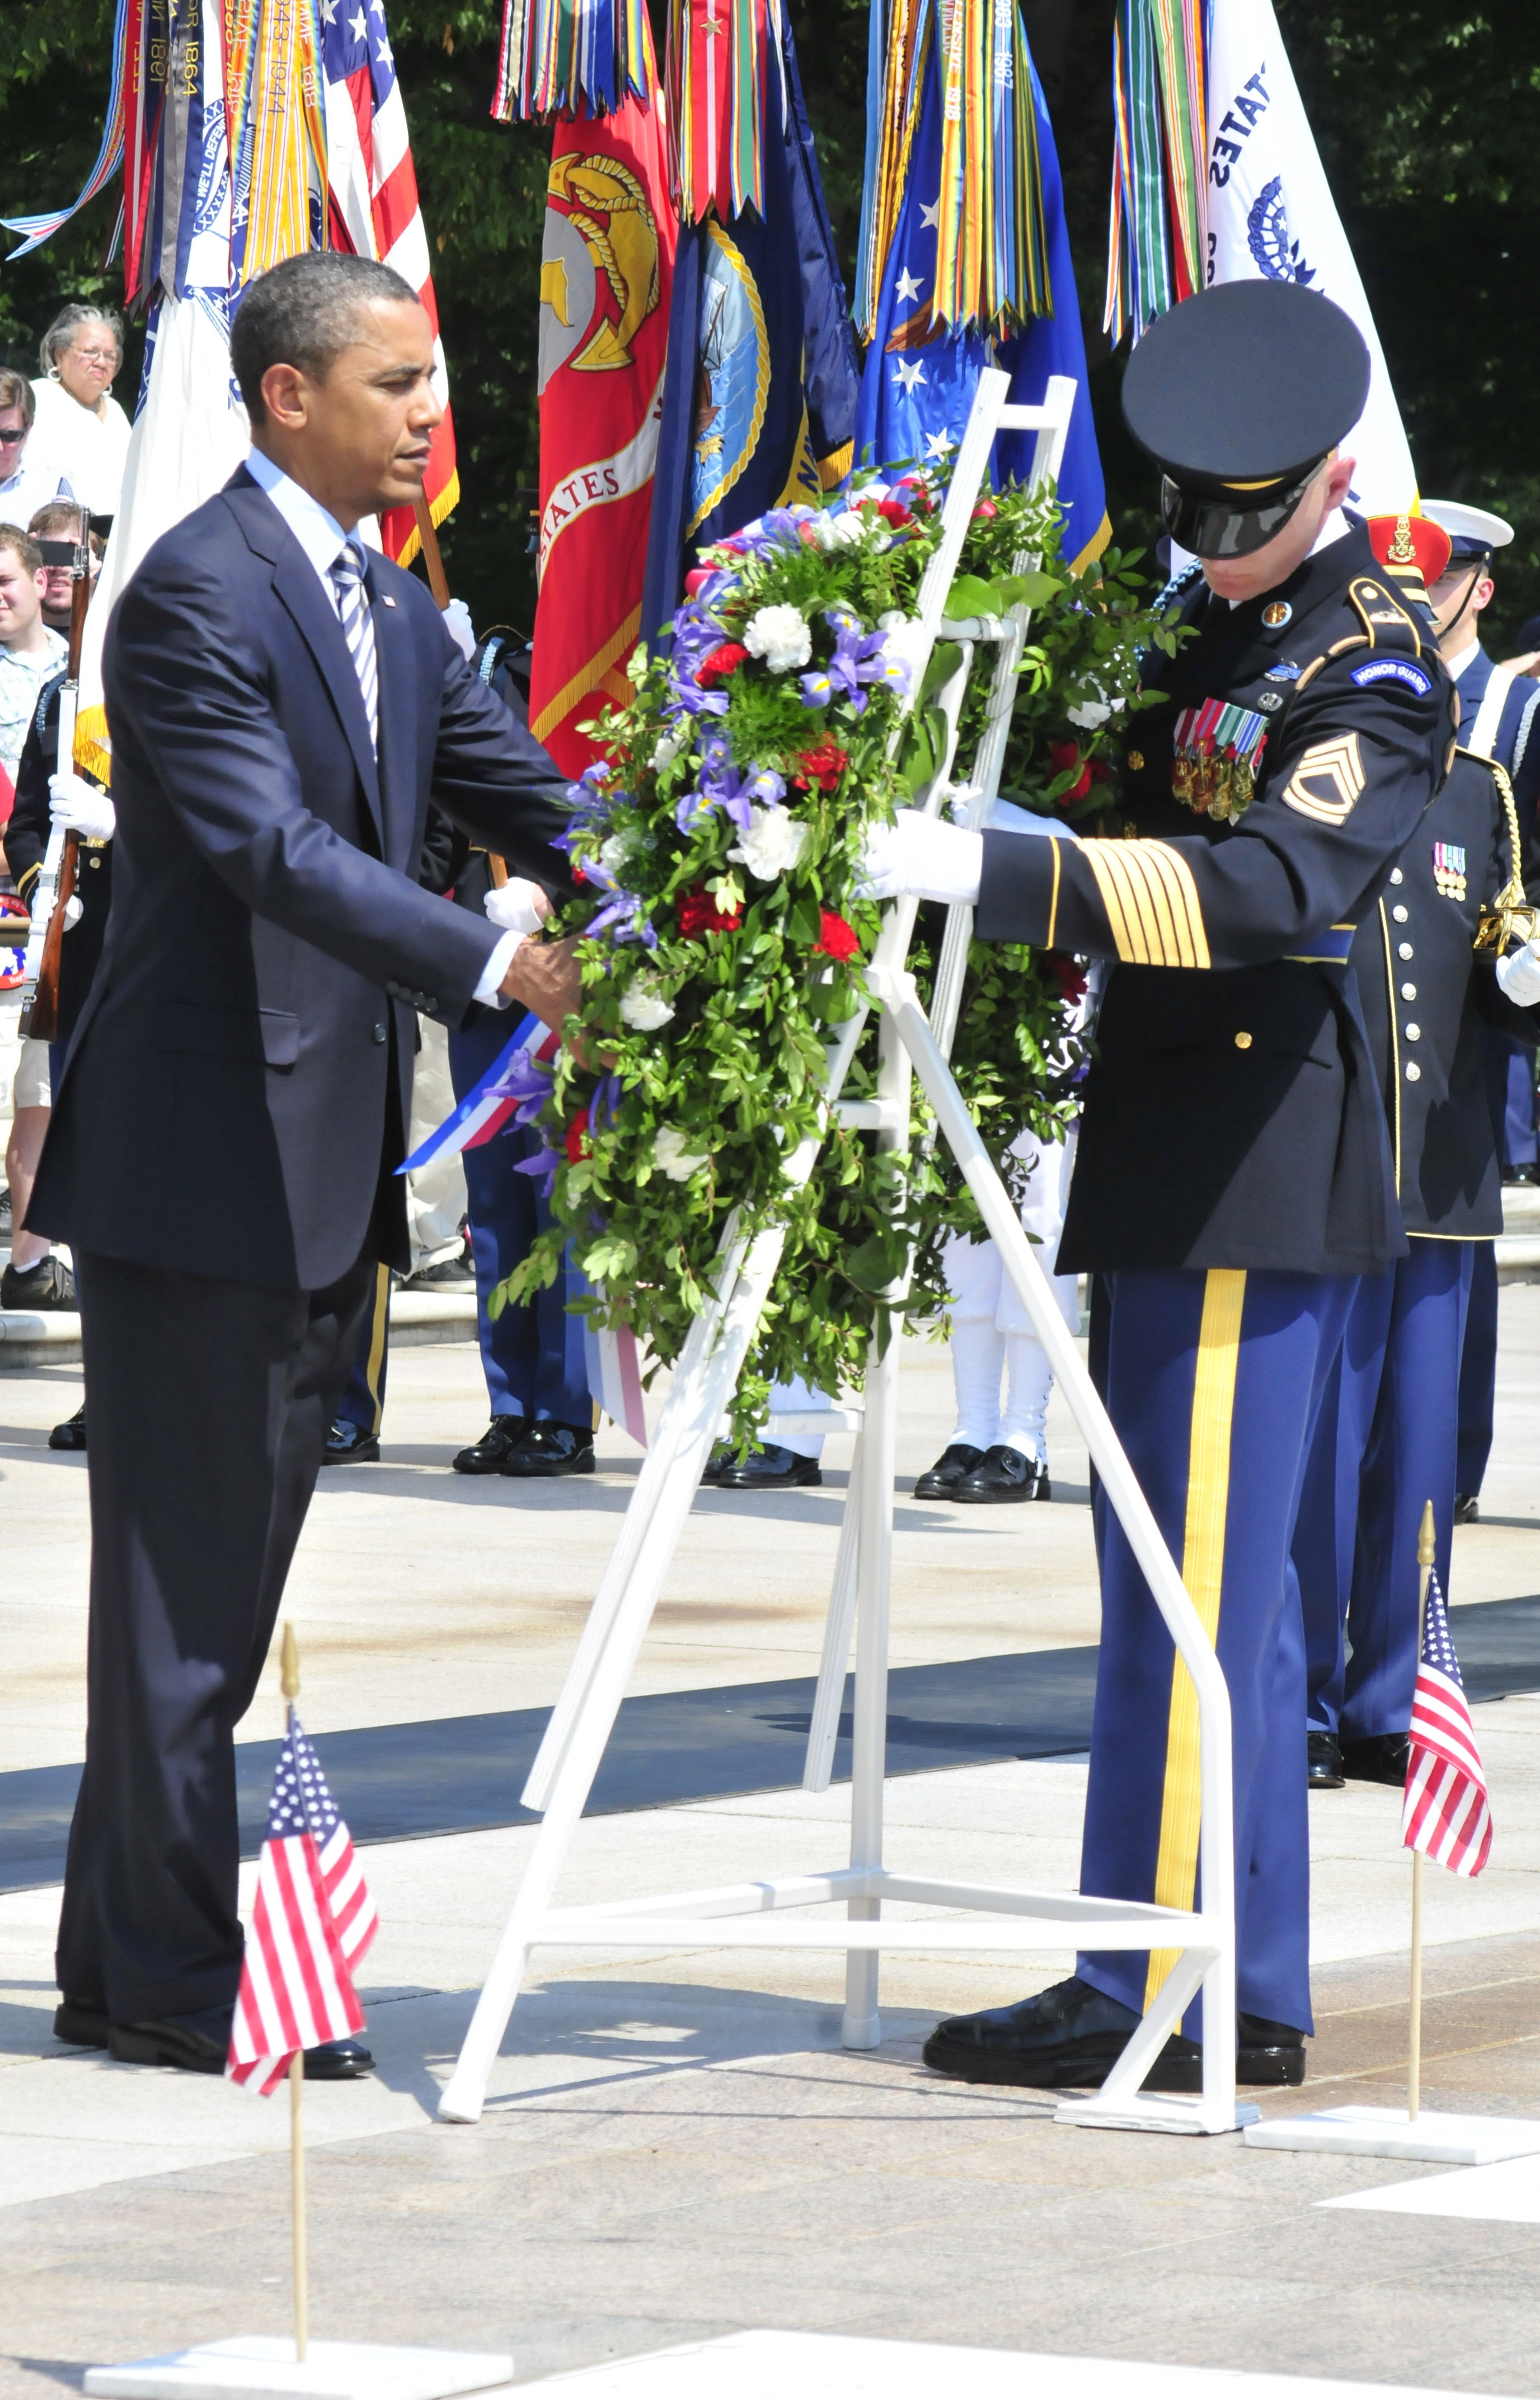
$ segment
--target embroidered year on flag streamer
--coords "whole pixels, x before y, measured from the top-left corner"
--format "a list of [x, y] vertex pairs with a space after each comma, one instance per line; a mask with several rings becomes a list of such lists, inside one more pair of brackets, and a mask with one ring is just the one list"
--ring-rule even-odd
[[277, 1766], [225, 2068], [231, 2080], [270, 2094], [283, 2079], [294, 2052], [358, 2033], [365, 2025], [352, 1977], [378, 1930], [377, 1916], [348, 1834], [315, 1755], [291, 1706], [286, 1737]]
[[[531, 730], [566, 774], [575, 777], [599, 754], [579, 729], [607, 698], [624, 704], [632, 689], [622, 672], [638, 637], [663, 390], [677, 225], [668, 196], [666, 143], [661, 106], [629, 95], [611, 114], [591, 116], [585, 106], [556, 128], [548, 187], [540, 285], [538, 355], [540, 512], [530, 707]], [[645, 36], [648, 82], [653, 81], [649, 36]]]
[[1419, 1670], [1414, 1687], [1403, 1815], [1403, 1843], [1465, 1876], [1476, 1876], [1488, 1862], [1492, 1836], [1487, 1786], [1436, 1571], [1429, 1575]]

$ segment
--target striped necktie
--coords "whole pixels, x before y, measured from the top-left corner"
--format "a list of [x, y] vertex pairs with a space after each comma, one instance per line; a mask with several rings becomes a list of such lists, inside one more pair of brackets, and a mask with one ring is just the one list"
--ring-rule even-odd
[[364, 581], [365, 565], [363, 548], [356, 537], [350, 537], [329, 571], [339, 616], [356, 671], [376, 757], [378, 749], [378, 670], [371, 606]]

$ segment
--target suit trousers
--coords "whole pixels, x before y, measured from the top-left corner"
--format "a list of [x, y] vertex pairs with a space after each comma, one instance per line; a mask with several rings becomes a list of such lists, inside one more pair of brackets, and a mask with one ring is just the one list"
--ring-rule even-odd
[[[1109, 1413], [1219, 1657], [1232, 1700], [1238, 2005], [1242, 2011], [1309, 2031], [1308, 1844], [1302, 1621], [1289, 1551], [1315, 1422], [1357, 1282], [1355, 1276], [1214, 1270], [1112, 1272], [1097, 1278], [1093, 1344]], [[1094, 1504], [1101, 1570], [1102, 1624], [1080, 1884], [1084, 1893], [1192, 1909], [1198, 1887], [1200, 1759], [1196, 1696], [1121, 1528], [1099, 1488]], [[1077, 1971], [1103, 1992], [1142, 2011], [1165, 1980], [1175, 1954], [1083, 1954]], [[1183, 2018], [1188, 2034], [1201, 2039], [1201, 1997]]]
[[1434, 1504], [1438, 1574], [1448, 1597], [1457, 1447], [1457, 1398], [1461, 1351], [1476, 1243], [1412, 1236], [1409, 1257], [1361, 1281], [1320, 1413], [1293, 1546], [1306, 1632], [1308, 1726], [1351, 1742], [1408, 1730], [1416, 1677], [1419, 1620], [1418, 1540], [1424, 1502]]
[[72, 1827], [57, 1957], [60, 1987], [126, 2023], [232, 2003], [242, 1961], [234, 1730], [253, 1698], [375, 1269], [368, 1258], [327, 1289], [308, 1293], [229, 1281], [88, 1253], [75, 1261], [87, 1299], [82, 1316], [92, 1534], [86, 1766]]

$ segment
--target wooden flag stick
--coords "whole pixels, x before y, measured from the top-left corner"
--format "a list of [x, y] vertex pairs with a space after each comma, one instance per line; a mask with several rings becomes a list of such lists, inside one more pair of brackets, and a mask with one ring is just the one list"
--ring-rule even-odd
[[[290, 2061], [292, 2226], [296, 2364], [305, 2364], [307, 2357], [308, 2325], [307, 2196], [303, 2122], [304, 2052], [296, 2049]], [[285, 1621], [280, 1654], [282, 1692], [286, 1704], [286, 1720], [292, 1719], [293, 1706], [300, 1689], [297, 1644], [292, 1624]]]
[[[415, 503], [415, 513], [428, 578], [433, 596], [442, 612], [450, 607], [451, 594], [429, 505], [424, 493], [418, 492]], [[506, 884], [508, 878], [506, 862], [497, 853], [488, 853], [493, 886], [499, 888]]]
[[[1408, 2095], [1408, 2122], [1415, 2122], [1420, 2111], [1424, 1856], [1421, 1849], [1412, 1850], [1412, 1883]], [[1431, 1498], [1424, 1504], [1418, 1544], [1419, 1600], [1418, 1660], [1422, 1658], [1428, 1582], [1435, 1560], [1436, 1528]]]

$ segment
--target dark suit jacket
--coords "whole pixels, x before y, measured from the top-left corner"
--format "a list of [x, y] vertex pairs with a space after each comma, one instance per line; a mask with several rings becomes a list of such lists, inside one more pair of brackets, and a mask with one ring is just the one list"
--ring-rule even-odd
[[101, 967], [71, 1047], [34, 1191], [30, 1222], [85, 1251], [275, 1287], [319, 1289], [347, 1272], [367, 1242], [390, 1263], [407, 1263], [403, 1186], [393, 1179], [408, 1118], [416, 1005], [457, 1027], [498, 935], [415, 882], [430, 794], [446, 812], [528, 876], [570, 890], [566, 860], [548, 845], [564, 822], [554, 765], [461, 659], [423, 584], [374, 556], [368, 570], [380, 675], [378, 768], [350, 653], [321, 581], [265, 493], [244, 470], [153, 547], [114, 610], [103, 658], [117, 823], [112, 909]]

